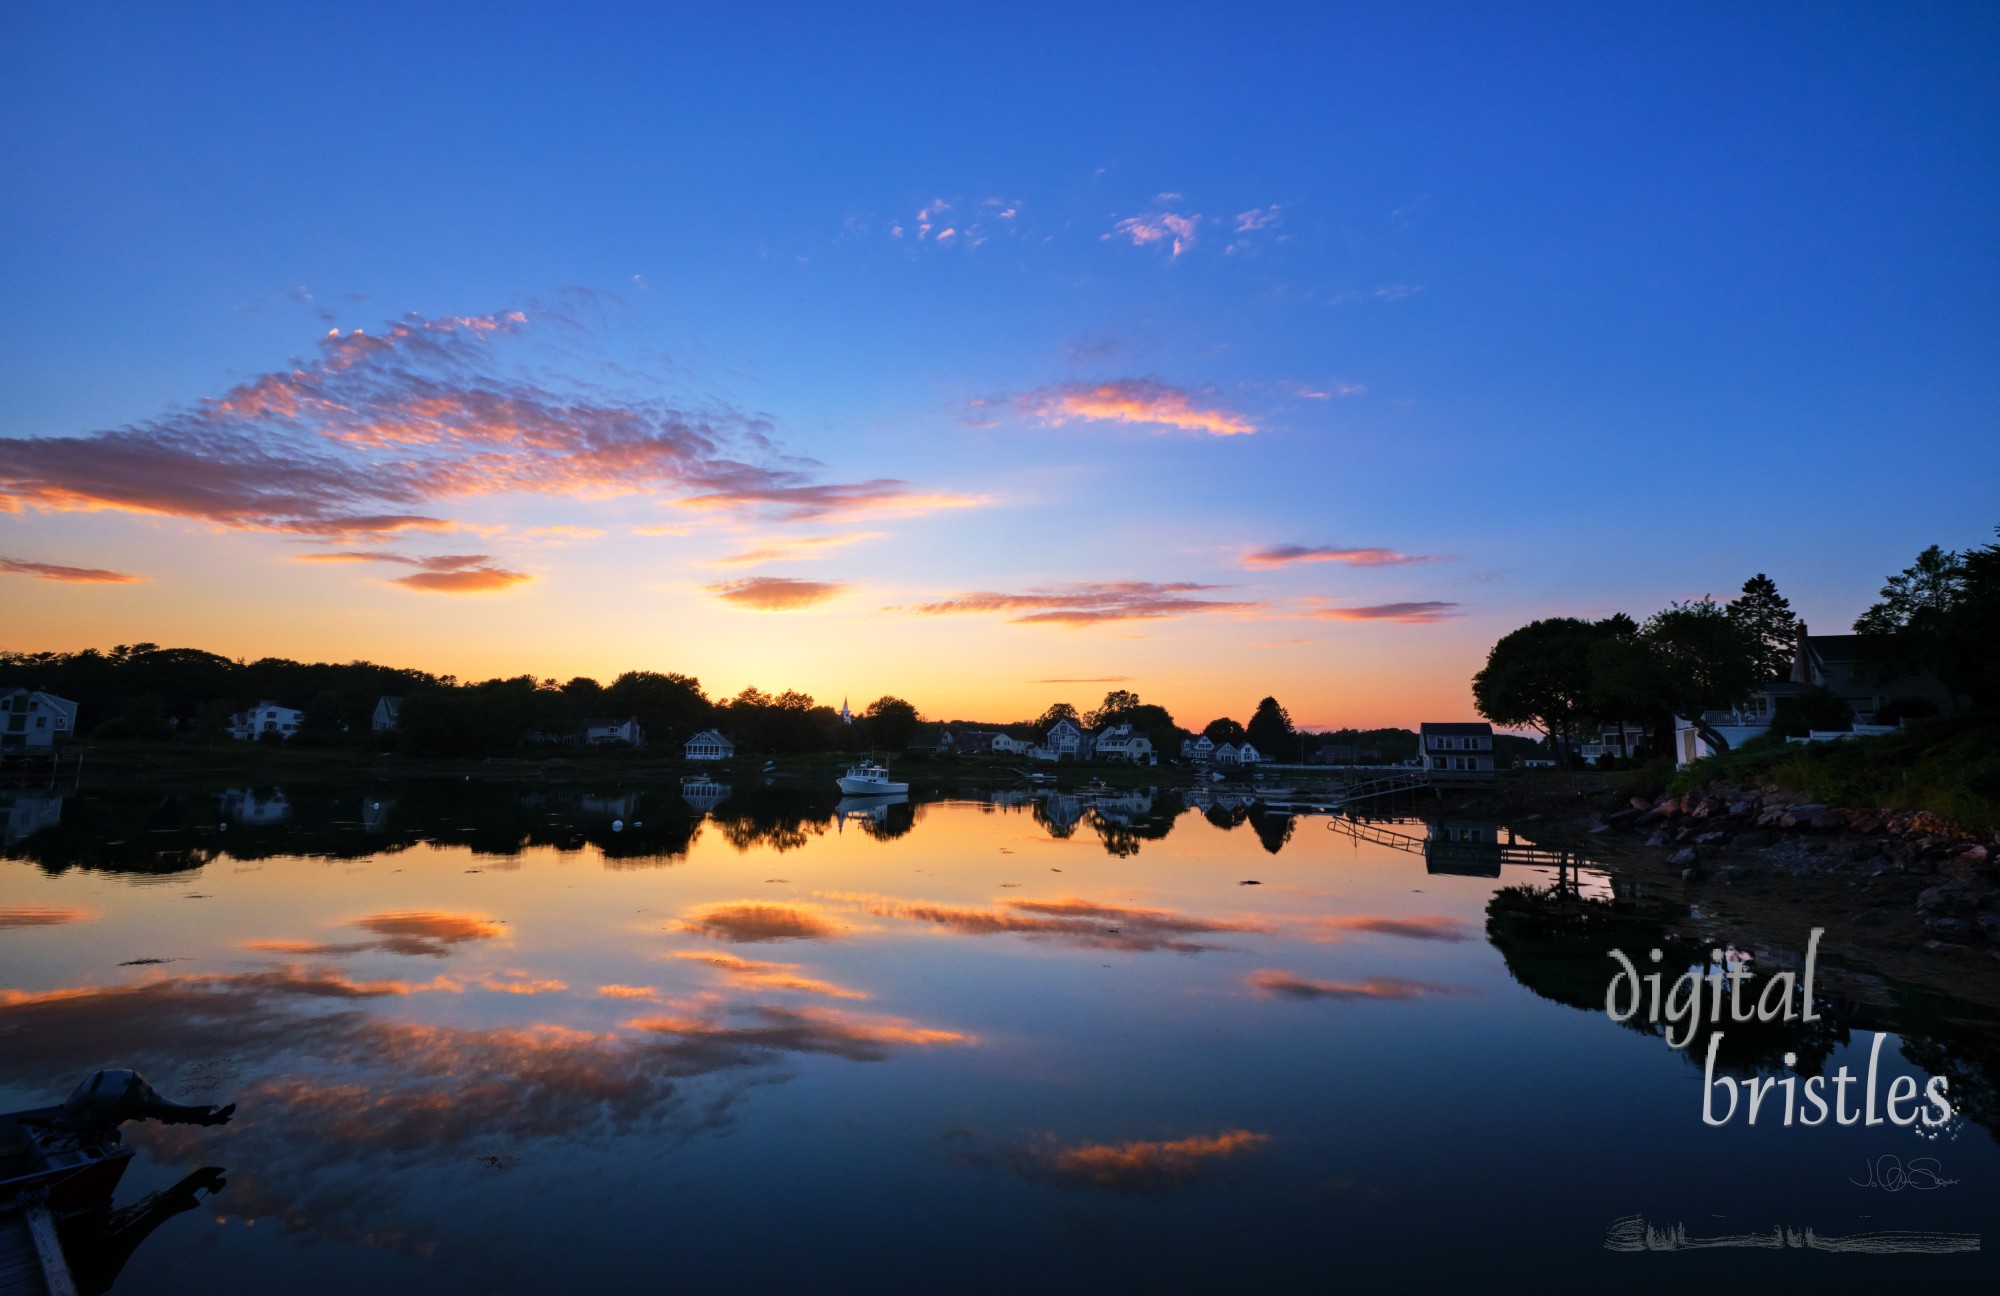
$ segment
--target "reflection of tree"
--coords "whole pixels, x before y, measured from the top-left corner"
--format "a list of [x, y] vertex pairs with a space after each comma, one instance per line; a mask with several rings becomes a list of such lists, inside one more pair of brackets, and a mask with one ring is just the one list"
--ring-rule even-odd
[[1277, 854], [1291, 837], [1295, 827], [1295, 816], [1260, 812], [1250, 816], [1249, 822], [1264, 848], [1273, 855]]
[[1203, 812], [1208, 822], [1221, 829], [1230, 830], [1246, 822], [1249, 816], [1248, 808], [1239, 803], [1223, 804], [1218, 803], [1211, 806]]
[[1100, 808], [1091, 815], [1091, 825], [1098, 834], [1108, 853], [1121, 858], [1137, 855], [1141, 842], [1163, 840], [1172, 830], [1186, 807], [1177, 795], [1169, 793], [1149, 795], [1146, 808], [1135, 815], [1124, 811], [1108, 812]]
[[876, 840], [891, 840], [909, 834], [914, 828], [916, 819], [915, 806], [907, 801], [900, 801], [884, 806], [880, 814], [860, 817], [860, 826], [863, 832]]
[[727, 840], [738, 851], [747, 851], [761, 846], [780, 852], [797, 849], [826, 831], [838, 799], [832, 792], [818, 793], [795, 787], [757, 786], [742, 789], [710, 814]]
[[[1517, 981], [1544, 998], [1605, 1017], [1606, 992], [1618, 968], [1609, 951], [1622, 950], [1644, 974], [1659, 970], [1663, 997], [1685, 971], [1711, 967], [1710, 946], [1667, 933], [1665, 916], [1626, 903], [1585, 900], [1554, 890], [1517, 886], [1497, 889], [1488, 905], [1487, 935]], [[1802, 1076], [1816, 1075], [1835, 1048], [1848, 1042], [1855, 1004], [1823, 996], [1815, 1003], [1820, 1020], [1722, 1021], [1717, 1070], [1747, 1076], [1795, 1070]], [[1675, 1051], [1691, 1066], [1704, 1067], [1714, 1023], [1708, 1022], [1708, 989], [1702, 987], [1702, 1026], [1686, 1047]], [[1665, 1025], [1645, 1020], [1645, 1001], [1640, 1011], [1619, 1024], [1643, 1034], [1664, 1037]], [[1754, 1005], [1767, 980], [1754, 970], [1742, 985], [1742, 1002]], [[1797, 1068], [1784, 1067], [1785, 1053], [1797, 1054]], [[1664, 953], [1656, 966], [1646, 956], [1656, 947]]]

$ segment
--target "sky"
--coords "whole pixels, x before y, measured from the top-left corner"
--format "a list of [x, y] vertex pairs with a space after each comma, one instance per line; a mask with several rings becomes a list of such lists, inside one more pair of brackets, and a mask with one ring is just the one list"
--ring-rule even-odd
[[1646, 614], [1769, 573], [1816, 632], [1840, 632], [1923, 546], [1983, 544], [1999, 521], [2000, 11], [1988, 5], [1013, 5], [1002, 11], [879, 5], [85, 6], [23, 2], [0, 16], [0, 649], [37, 652], [150, 641], [246, 657], [379, 661], [471, 678], [685, 671], [721, 698], [750, 685], [861, 702], [894, 693], [934, 718], [1016, 719], [1127, 687], [1194, 727], [1275, 694], [1303, 727], [1470, 718], [1470, 679], [1499, 635], [1540, 616]]

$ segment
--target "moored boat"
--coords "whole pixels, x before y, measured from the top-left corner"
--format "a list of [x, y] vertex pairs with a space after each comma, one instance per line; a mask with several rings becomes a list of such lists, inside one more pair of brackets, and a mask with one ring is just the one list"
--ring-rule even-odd
[[890, 781], [885, 767], [875, 762], [863, 761], [852, 766], [838, 781], [838, 786], [843, 793], [850, 796], [875, 796], [905, 793], [910, 789], [907, 783]]
[[128, 1119], [153, 1119], [168, 1123], [227, 1123], [235, 1107], [191, 1106], [164, 1101], [138, 1074], [123, 1069], [94, 1072], [63, 1104], [0, 1114], [0, 1206], [45, 1191], [48, 1210], [58, 1216], [110, 1198], [134, 1153], [124, 1142], [119, 1126]]

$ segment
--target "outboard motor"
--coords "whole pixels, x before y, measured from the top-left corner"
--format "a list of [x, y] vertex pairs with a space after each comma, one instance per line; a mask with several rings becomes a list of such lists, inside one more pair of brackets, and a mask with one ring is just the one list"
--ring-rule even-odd
[[74, 1131], [113, 1129], [127, 1120], [152, 1119], [164, 1123], [221, 1124], [229, 1121], [236, 1105], [183, 1105], [163, 1099], [143, 1077], [129, 1069], [99, 1070], [79, 1085], [62, 1105], [55, 1122]]

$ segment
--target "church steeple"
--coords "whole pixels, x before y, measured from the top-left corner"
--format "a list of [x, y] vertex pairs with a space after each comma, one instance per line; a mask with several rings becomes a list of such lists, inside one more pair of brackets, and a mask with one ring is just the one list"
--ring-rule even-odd
[[845, 694], [840, 712], [840, 717], [843, 724], [852, 724], [852, 716]]

